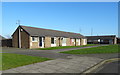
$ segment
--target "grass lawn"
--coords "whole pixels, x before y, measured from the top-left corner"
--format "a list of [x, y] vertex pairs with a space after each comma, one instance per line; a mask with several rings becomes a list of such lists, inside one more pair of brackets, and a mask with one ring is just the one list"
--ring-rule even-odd
[[120, 52], [120, 49], [118, 52], [118, 45], [110, 45], [106, 46], [103, 46], [91, 48], [82, 49], [74, 50], [67, 51], [61, 52], [60, 53], [73, 54], [94, 54], [107, 53], [116, 53]]
[[30, 56], [17, 54], [5, 53], [0, 53], [0, 56], [2, 54], [2, 69], [0, 69], [0, 70], [4, 70], [17, 67], [21, 66], [35, 63], [39, 62], [48, 61], [46, 60], [50, 60], [52, 59], [40, 57]]
[[88, 45], [76, 46], [64, 46], [56, 47], [44, 48], [37, 48], [33, 50], [54, 50], [59, 49], [72, 48], [81, 47], [92, 46], [99, 45], [97, 44], [86, 44]]

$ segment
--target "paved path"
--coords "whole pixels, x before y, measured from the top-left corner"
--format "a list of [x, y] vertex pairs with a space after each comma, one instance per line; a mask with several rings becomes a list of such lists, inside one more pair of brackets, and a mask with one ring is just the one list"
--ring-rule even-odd
[[69, 59], [58, 59], [47, 61], [41, 63], [37, 63], [29, 65], [24, 66], [11, 69], [3, 71], [3, 73], [80, 73], [96, 64], [104, 59], [94, 58], [96, 57], [92, 58], [94, 57], [85, 57], [71, 56], [66, 57]]

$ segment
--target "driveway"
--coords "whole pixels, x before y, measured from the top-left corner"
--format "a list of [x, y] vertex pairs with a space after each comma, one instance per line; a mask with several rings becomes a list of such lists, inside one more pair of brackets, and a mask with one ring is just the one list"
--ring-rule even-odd
[[60, 58], [65, 58], [71, 54], [67, 54], [57, 53], [51, 50], [45, 51], [47, 50], [35, 50], [25, 49], [11, 48], [3, 48], [2, 52], [3, 50], [3, 53], [11, 53], [20, 54], [33, 56], [37, 56], [51, 58], [55, 59]]

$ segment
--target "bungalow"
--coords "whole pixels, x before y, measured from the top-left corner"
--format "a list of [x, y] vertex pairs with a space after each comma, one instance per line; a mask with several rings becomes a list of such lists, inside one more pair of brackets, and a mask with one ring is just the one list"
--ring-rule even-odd
[[2, 45], [2, 40], [6, 39], [6, 38], [0, 35], [0, 48]]
[[13, 34], [12, 37], [13, 37], [12, 41], [13, 47], [20, 48], [45, 48], [49, 47], [64, 46], [73, 46], [86, 45], [87, 43], [87, 39], [82, 35], [78, 33], [67, 32], [54, 30], [48, 29], [39, 28], [26, 26], [22, 26], [20, 25]]
[[117, 44], [117, 39], [116, 35], [107, 35], [103, 36], [86, 36], [87, 40], [87, 43], [90, 44]]

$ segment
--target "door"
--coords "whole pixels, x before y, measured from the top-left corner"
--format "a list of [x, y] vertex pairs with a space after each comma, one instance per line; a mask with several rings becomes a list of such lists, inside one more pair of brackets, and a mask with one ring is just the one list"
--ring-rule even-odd
[[63, 38], [62, 41], [62, 46], [66, 46], [66, 38]]
[[39, 37], [39, 46], [42, 47], [42, 37]]

